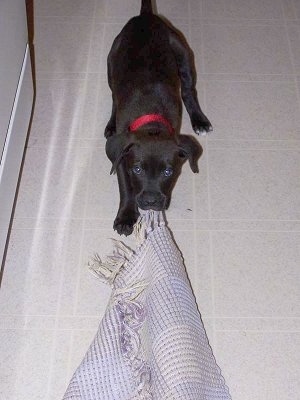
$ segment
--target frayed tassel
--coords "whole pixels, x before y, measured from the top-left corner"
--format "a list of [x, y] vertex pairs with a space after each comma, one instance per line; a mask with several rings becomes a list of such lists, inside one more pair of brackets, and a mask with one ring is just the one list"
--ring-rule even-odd
[[156, 227], [164, 226], [165, 224], [163, 213], [158, 211], [150, 210], [147, 211], [139, 209], [140, 216], [137, 221], [134, 227], [134, 234], [140, 245], [141, 244], [142, 244], [145, 239], [146, 239], [148, 234], [153, 231]]
[[114, 280], [122, 267], [128, 259], [132, 256], [133, 252], [131, 249], [121, 242], [114, 239], [111, 239], [114, 243], [113, 255], [107, 257], [105, 261], [102, 261], [99, 255], [95, 254], [94, 256], [88, 264], [88, 267], [91, 273], [98, 278], [113, 287]]
[[123, 296], [130, 301], [135, 301], [148, 285], [148, 281], [147, 283], [146, 280], [145, 280], [138, 282], [128, 287], [126, 287], [115, 289], [115, 291], [114, 295], [115, 301], [121, 296]]
[[137, 246], [139, 246], [143, 243], [146, 238], [146, 232], [144, 222], [144, 218], [142, 214], [141, 214], [134, 226], [134, 230], [133, 232], [135, 237], [137, 241]]
[[123, 264], [124, 264], [124, 260], [121, 262], [113, 257], [108, 257], [105, 261], [105, 262], [102, 261], [98, 254], [95, 254], [94, 258], [88, 263], [88, 267], [91, 273], [102, 281], [112, 286], [115, 278]]
[[151, 210], [151, 211], [145, 214], [145, 227], [147, 231], [147, 233], [150, 233], [151, 232], [158, 227], [163, 226], [165, 225], [164, 216], [163, 217], [163, 212], [155, 211]]

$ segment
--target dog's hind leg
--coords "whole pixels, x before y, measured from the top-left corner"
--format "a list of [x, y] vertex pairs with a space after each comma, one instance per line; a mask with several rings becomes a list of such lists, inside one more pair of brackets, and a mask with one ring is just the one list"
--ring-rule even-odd
[[170, 30], [170, 43], [176, 58], [181, 84], [181, 95], [187, 111], [189, 115], [193, 129], [198, 135], [204, 135], [212, 130], [212, 125], [201, 109], [197, 96], [196, 85], [196, 74], [194, 62], [194, 56], [192, 51], [189, 47], [184, 38], [180, 34], [173, 30]]

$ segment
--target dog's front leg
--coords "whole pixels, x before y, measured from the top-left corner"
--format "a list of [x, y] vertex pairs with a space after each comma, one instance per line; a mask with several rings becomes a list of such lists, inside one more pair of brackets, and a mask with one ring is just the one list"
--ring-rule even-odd
[[116, 132], [116, 109], [114, 100], [113, 99], [112, 106], [112, 110], [110, 119], [106, 126], [104, 134], [105, 137], [107, 138], [115, 134]]
[[123, 159], [120, 163], [117, 169], [117, 174], [119, 187], [120, 197], [120, 203], [118, 212], [116, 218], [114, 222], [114, 229], [119, 233], [117, 234], [128, 236], [133, 232], [133, 227], [137, 220], [139, 213], [135, 201], [135, 197], [131, 185], [130, 178], [126, 169], [125, 162]]

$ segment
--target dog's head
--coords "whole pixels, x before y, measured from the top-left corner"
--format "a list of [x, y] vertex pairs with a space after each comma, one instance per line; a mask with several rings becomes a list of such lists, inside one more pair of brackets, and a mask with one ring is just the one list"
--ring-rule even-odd
[[111, 173], [115, 173], [118, 168], [124, 168], [130, 178], [131, 188], [135, 196], [137, 206], [142, 209], [162, 210], [168, 208], [171, 198], [171, 194], [181, 170], [182, 166], [187, 159], [194, 174], [199, 172], [197, 162], [202, 153], [202, 148], [197, 140], [190, 136], [184, 135], [174, 136], [157, 134], [153, 135], [143, 132], [136, 132], [110, 136], [107, 140], [106, 147], [106, 153], [112, 164]]

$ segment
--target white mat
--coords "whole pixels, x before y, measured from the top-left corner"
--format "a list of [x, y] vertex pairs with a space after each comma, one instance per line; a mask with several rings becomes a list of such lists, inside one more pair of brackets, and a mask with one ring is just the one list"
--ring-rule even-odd
[[149, 211], [143, 213], [136, 227], [136, 235], [142, 242], [135, 253], [119, 242], [115, 243], [114, 253], [104, 264], [97, 256], [92, 267], [94, 272], [112, 286], [112, 295], [104, 317], [100, 324], [97, 334], [85, 357], [75, 373], [62, 400], [173, 400], [231, 400], [229, 393], [211, 350], [180, 253], [175, 244], [168, 229], [165, 225], [161, 213]]

